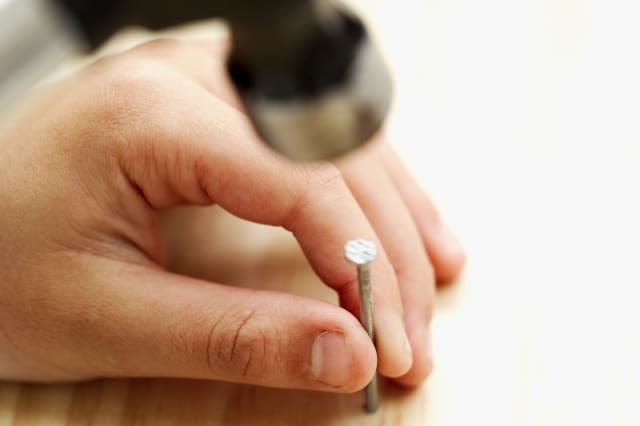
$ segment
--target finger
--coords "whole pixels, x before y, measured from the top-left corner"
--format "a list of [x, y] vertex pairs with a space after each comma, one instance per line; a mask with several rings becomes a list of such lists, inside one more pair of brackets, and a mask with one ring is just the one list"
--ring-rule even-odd
[[[295, 165], [276, 156], [259, 140], [243, 114], [204, 91], [185, 85], [176, 88], [181, 95], [175, 100], [149, 101], [155, 108], [136, 107], [135, 111], [145, 111], [135, 122], [144, 122], [146, 126], [131, 126], [124, 149], [116, 149], [120, 165], [132, 187], [140, 191], [149, 205], [159, 208], [182, 204], [218, 204], [233, 214], [250, 221], [285, 227], [294, 234], [314, 269], [323, 281], [339, 292], [344, 306], [354, 313], [358, 313], [357, 278], [356, 269], [343, 258], [343, 245], [352, 238], [367, 238], [377, 242], [377, 236], [335, 167], [331, 165]], [[402, 319], [402, 306], [394, 272], [383, 251], [373, 267], [378, 281], [374, 294], [376, 306], [376, 329], [379, 346], [379, 368], [382, 373], [391, 376], [404, 374], [411, 365], [411, 356]], [[169, 104], [170, 109], [159, 106]]]
[[[175, 377], [211, 379], [278, 387], [351, 392], [361, 389], [374, 374], [376, 362], [375, 349], [360, 325], [348, 312], [339, 307], [315, 300], [292, 295], [222, 286], [138, 266], [123, 266], [111, 260], [92, 261], [92, 279], [103, 281], [92, 287], [97, 291], [87, 303], [74, 303], [80, 310], [92, 305], [91, 321], [80, 323], [75, 327], [75, 336], [84, 352], [82, 357], [90, 359], [102, 376]], [[82, 318], [88, 315], [84, 313], [75, 317]]]
[[433, 269], [412, 218], [392, 182], [378, 161], [375, 150], [379, 148], [377, 144], [368, 147], [366, 151], [357, 156], [340, 163], [340, 168], [352, 192], [379, 236], [393, 266], [398, 280], [403, 304], [405, 325], [413, 351], [413, 363], [411, 369], [396, 381], [408, 385], [416, 385], [423, 381], [431, 372], [433, 364], [430, 339], [429, 324], [432, 317], [435, 282]]
[[443, 222], [434, 204], [426, 195], [420, 186], [407, 170], [395, 151], [387, 143], [381, 147], [380, 159], [408, 208], [421, 235], [429, 256], [434, 267], [438, 282], [449, 282], [455, 279], [460, 273], [464, 265], [466, 257], [462, 246], [456, 237]]

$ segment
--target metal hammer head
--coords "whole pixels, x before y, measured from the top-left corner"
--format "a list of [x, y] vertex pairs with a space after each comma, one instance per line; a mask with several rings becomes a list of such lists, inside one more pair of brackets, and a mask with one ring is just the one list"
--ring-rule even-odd
[[230, 20], [234, 42], [228, 65], [229, 72], [256, 129], [266, 143], [290, 159], [301, 161], [326, 160], [342, 155], [364, 144], [381, 126], [390, 106], [392, 95], [391, 77], [379, 51], [374, 45], [361, 21], [350, 12], [332, 5], [324, 0], [282, 0], [258, 15], [256, 9]]

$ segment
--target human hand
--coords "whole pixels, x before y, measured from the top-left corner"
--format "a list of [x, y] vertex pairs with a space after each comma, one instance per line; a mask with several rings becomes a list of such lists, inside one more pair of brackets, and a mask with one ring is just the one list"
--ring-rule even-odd
[[[69, 79], [52, 86], [3, 126], [0, 138], [0, 266], [0, 377], [7, 379], [49, 381], [125, 376], [160, 376], [216, 379], [282, 387], [340, 391], [359, 390], [369, 381], [377, 366], [381, 373], [409, 386], [421, 382], [432, 369], [428, 325], [431, 317], [435, 276], [443, 280], [452, 279], [462, 267], [465, 255], [439, 219], [433, 207], [386, 144], [379, 140], [355, 156], [335, 164], [293, 164], [268, 151], [252, 130], [227, 79], [224, 64], [226, 46], [158, 40], [102, 60]], [[243, 219], [284, 227], [293, 233], [320, 279], [339, 292], [342, 308], [311, 299], [280, 293], [235, 288], [173, 274], [164, 270], [163, 250], [155, 220], [154, 210], [184, 204], [207, 205], [215, 203]], [[374, 293], [377, 351], [352, 313], [358, 314], [356, 270], [342, 258], [343, 243], [355, 237], [377, 241], [381, 251], [372, 269], [377, 281]]]

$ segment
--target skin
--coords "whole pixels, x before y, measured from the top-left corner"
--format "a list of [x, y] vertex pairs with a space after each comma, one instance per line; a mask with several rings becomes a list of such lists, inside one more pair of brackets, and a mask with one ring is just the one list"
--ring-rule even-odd
[[[226, 44], [160, 41], [145, 44], [121, 54], [103, 59], [39, 93], [0, 128], [0, 305], [0, 379], [27, 381], [63, 381], [102, 377], [181, 377], [223, 380], [279, 387], [351, 392], [363, 388], [376, 370], [406, 386], [418, 385], [428, 376], [433, 366], [429, 328], [436, 280], [449, 281], [458, 275], [465, 261], [463, 249], [442, 222], [436, 210], [387, 143], [379, 138], [362, 151], [334, 164], [293, 164], [271, 152], [255, 135], [225, 74]], [[317, 275], [339, 294], [341, 307], [289, 294], [231, 287], [168, 272], [156, 212], [173, 206], [215, 204], [243, 219], [283, 227], [293, 233]], [[378, 242], [379, 256], [374, 264], [377, 352], [354, 315], [358, 313], [356, 270], [341, 257], [343, 244], [356, 236]]]

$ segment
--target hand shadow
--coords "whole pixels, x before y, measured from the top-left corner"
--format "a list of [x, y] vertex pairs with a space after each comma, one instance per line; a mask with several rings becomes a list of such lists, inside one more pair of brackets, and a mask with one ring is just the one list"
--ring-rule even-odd
[[338, 300], [335, 292], [327, 287], [316, 277], [293, 237], [290, 233], [280, 228], [255, 224], [234, 217], [218, 207], [183, 207], [163, 211], [158, 215], [162, 238], [165, 248], [166, 268], [174, 272], [222, 284], [285, 292], [322, 299], [335, 304]]

